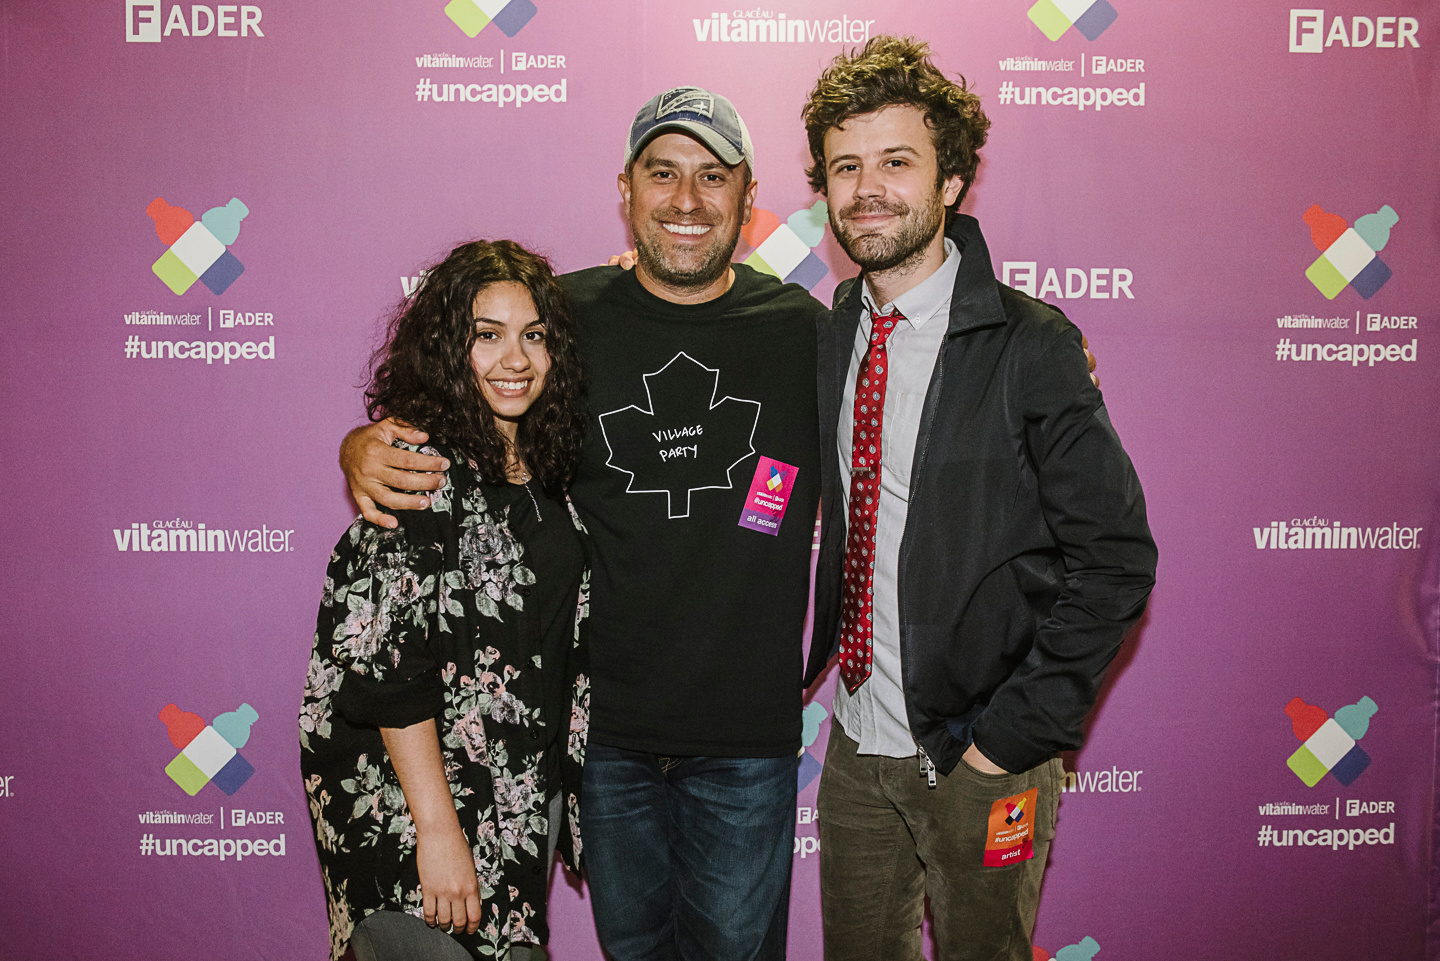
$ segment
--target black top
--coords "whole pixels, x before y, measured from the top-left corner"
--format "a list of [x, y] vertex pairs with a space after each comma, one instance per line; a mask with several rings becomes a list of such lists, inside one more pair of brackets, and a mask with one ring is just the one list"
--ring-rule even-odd
[[[575, 528], [567, 505], [546, 496], [537, 483], [532, 482], [523, 486], [511, 485], [511, 497], [507, 499], [511, 530], [523, 545], [537, 584], [547, 588], [531, 596], [537, 607], [542, 664], [564, 664], [575, 638], [576, 606], [585, 558], [580, 534]], [[568, 734], [572, 692], [569, 678], [561, 671], [543, 671], [541, 675], [541, 717], [558, 720], [544, 727], [545, 771], [548, 797], [559, 793], [560, 760], [565, 751], [564, 738]]]
[[[815, 367], [815, 329], [825, 310], [804, 289], [737, 264], [734, 284], [723, 296], [700, 305], [676, 305], [648, 293], [631, 272], [600, 267], [567, 275], [587, 368], [592, 421], [582, 465], [570, 494], [588, 529], [594, 553], [591, 632], [593, 689], [591, 738], [601, 744], [661, 754], [775, 758], [799, 750], [800, 737], [802, 633], [806, 619], [812, 539], [818, 503], [819, 454]], [[741, 526], [763, 457], [762, 483], [776, 477], [789, 501], [778, 526]]]

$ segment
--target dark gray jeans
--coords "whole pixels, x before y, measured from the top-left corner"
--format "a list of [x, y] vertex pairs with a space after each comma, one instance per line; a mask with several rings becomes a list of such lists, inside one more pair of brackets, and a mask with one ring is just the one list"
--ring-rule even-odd
[[[1031, 942], [1043, 873], [1054, 830], [1063, 771], [1058, 757], [1026, 772], [1010, 775], [986, 775], [961, 762], [932, 789], [921, 774], [918, 759], [862, 755], [838, 722], [833, 722], [818, 797], [822, 907], [825, 961], [921, 961], [921, 927], [925, 898], [929, 897], [938, 961], [1033, 961]], [[995, 801], [1020, 794], [1038, 787], [1032, 859], [1002, 866], [985, 866], [983, 862], [989, 816]]]
[[[358, 961], [472, 961], [471, 954], [447, 934], [426, 924], [422, 918], [396, 911], [377, 911], [364, 918], [355, 928], [350, 942]], [[561, 795], [550, 802], [546, 865], [551, 864], [558, 841], [560, 826], [565, 815]], [[511, 961], [546, 961], [548, 954], [540, 945], [512, 944], [510, 954]]]

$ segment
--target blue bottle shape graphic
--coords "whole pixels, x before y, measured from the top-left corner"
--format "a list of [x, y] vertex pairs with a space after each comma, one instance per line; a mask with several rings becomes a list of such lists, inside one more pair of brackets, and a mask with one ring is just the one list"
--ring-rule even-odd
[[1369, 696], [1362, 696], [1356, 704], [1347, 705], [1336, 711], [1334, 717], [1337, 723], [1350, 737], [1358, 741], [1367, 734], [1370, 718], [1379, 710], [1377, 705]]
[[1398, 213], [1388, 204], [1383, 206], [1375, 213], [1363, 215], [1354, 222], [1354, 229], [1371, 249], [1378, 253], [1387, 245], [1391, 229], [1398, 221]]
[[1055, 955], [1055, 961], [1091, 961], [1100, 950], [1098, 942], [1092, 937], [1086, 936], [1078, 943], [1061, 948]]
[[214, 237], [227, 247], [235, 242], [238, 237], [242, 220], [249, 214], [248, 207], [238, 198], [233, 198], [224, 205], [211, 208], [202, 215], [201, 221]]
[[258, 719], [258, 712], [247, 703], [243, 703], [234, 711], [225, 713], [215, 718], [211, 725], [237, 752], [221, 770], [214, 775], [212, 782], [227, 796], [235, 794], [254, 774], [254, 767], [238, 752], [249, 740], [251, 727]]
[[225, 713], [216, 717], [212, 724], [216, 731], [233, 747], [238, 751], [249, 741], [251, 725], [258, 720], [258, 714], [254, 708], [247, 703], [243, 703], [234, 711]]

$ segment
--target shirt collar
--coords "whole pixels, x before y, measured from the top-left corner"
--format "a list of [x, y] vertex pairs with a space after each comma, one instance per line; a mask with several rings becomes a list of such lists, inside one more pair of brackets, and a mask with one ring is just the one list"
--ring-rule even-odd
[[958, 246], [948, 236], [944, 240], [945, 259], [940, 267], [929, 277], [890, 303], [877, 307], [875, 297], [868, 285], [868, 281], [863, 284], [862, 303], [865, 309], [865, 321], [877, 314], [882, 316], [898, 310], [912, 328], [917, 329], [936, 316], [947, 315], [961, 258]]

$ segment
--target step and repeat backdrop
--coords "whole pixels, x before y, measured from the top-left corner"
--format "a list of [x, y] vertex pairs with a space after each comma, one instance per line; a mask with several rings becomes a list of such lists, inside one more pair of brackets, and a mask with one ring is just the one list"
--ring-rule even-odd
[[[324, 899], [298, 764], [297, 717], [327, 553], [354, 514], [335, 461], [340, 436], [363, 418], [359, 387], [385, 315], [452, 244], [475, 237], [516, 239], [577, 270], [630, 246], [616, 185], [630, 118], [657, 91], [691, 82], [728, 94], [754, 134], [760, 207], [736, 254], [824, 299], [853, 272], [808, 185], [800, 106], [829, 58], [880, 33], [916, 34], [981, 93], [994, 128], [971, 199], [1003, 281], [1061, 307], [1090, 337], [1111, 415], [1144, 481], [1162, 566], [1149, 611], [1114, 665], [1083, 750], [1071, 757], [1035, 938], [1037, 959], [1435, 958], [1436, 713], [1440, 604], [1440, 4], [1415, 0], [1343, 0], [1321, 9], [1228, 0], [1202, 5], [1136, 0], [774, 0], [733, 8], [712, 0], [387, 0], [269, 0], [235, 5], [154, 0], [9, 0], [0, 11], [2, 409], [8, 421], [4, 657], [0, 680], [0, 958], [323, 959], [328, 947]], [[821, 958], [815, 797], [834, 687], [827, 677], [806, 702], [789, 957]], [[557, 961], [599, 961], [585, 886], [556, 873], [551, 950]]]

